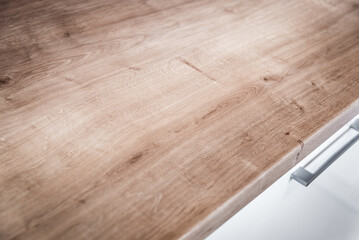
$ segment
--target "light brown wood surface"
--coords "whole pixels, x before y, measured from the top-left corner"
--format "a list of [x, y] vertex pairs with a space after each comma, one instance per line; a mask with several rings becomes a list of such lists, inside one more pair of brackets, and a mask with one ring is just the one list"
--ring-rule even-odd
[[44, 0], [36, 1], [20, 0], [0, 1], [0, 239], [152, 239], [201, 238], [207, 235], [262, 191], [359, 110], [359, 2], [335, 0], [271, 1], [195, 1], [173, 0], [124, 1]]

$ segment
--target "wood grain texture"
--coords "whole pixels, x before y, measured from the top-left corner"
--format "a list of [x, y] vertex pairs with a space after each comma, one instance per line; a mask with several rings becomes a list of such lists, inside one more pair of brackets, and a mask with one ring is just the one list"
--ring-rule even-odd
[[347, 0], [259, 1], [182, 1], [114, 1], [72, 0], [0, 1], [0, 239], [150, 239], [203, 238], [262, 191], [359, 110], [359, 2]]

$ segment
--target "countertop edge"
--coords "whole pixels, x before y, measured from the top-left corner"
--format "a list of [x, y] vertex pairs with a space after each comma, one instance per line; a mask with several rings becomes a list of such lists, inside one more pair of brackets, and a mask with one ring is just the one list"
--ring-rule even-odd
[[315, 132], [309, 137], [303, 141], [304, 144], [293, 149], [275, 164], [235, 195], [229, 199], [222, 205], [186, 233], [179, 239], [202, 239], [206, 237], [214, 231], [236, 213], [265, 190], [284, 174], [304, 158], [333, 134], [359, 113], [359, 99], [353, 102], [353, 103], [343, 110], [336, 116]]

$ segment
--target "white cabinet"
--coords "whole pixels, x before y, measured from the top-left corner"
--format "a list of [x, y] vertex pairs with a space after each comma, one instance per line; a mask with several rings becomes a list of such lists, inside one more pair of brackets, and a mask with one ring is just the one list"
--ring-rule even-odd
[[[300, 166], [304, 166], [318, 153], [344, 132], [348, 127], [350, 123], [329, 139], [300, 163], [284, 175], [270, 187], [208, 237], [209, 240], [221, 239], [266, 240], [341, 240], [359, 240], [359, 140], [341, 156], [307, 187], [305, 187], [294, 180], [290, 180], [290, 175]], [[309, 167], [316, 164], [320, 164], [320, 159], [315, 159]], [[332, 146], [327, 149], [333, 151]], [[343, 135], [344, 138], [349, 136]]]

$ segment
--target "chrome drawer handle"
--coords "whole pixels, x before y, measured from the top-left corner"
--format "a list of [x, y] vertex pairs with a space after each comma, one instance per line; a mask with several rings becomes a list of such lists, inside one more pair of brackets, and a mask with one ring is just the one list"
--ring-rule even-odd
[[310, 172], [303, 167], [300, 167], [295, 171], [291, 174], [291, 179], [293, 179], [305, 186], [307, 187], [311, 182], [315, 179], [327, 168], [338, 158], [356, 142], [359, 138], [359, 119], [356, 119], [346, 131], [337, 138], [328, 146], [323, 150], [315, 156], [311, 162], [326, 151], [338, 140], [342, 137], [349, 132], [350, 129], [353, 129], [358, 132], [358, 133], [351, 138], [347, 141], [336, 151], [329, 157], [324, 161], [324, 162], [314, 173]]

